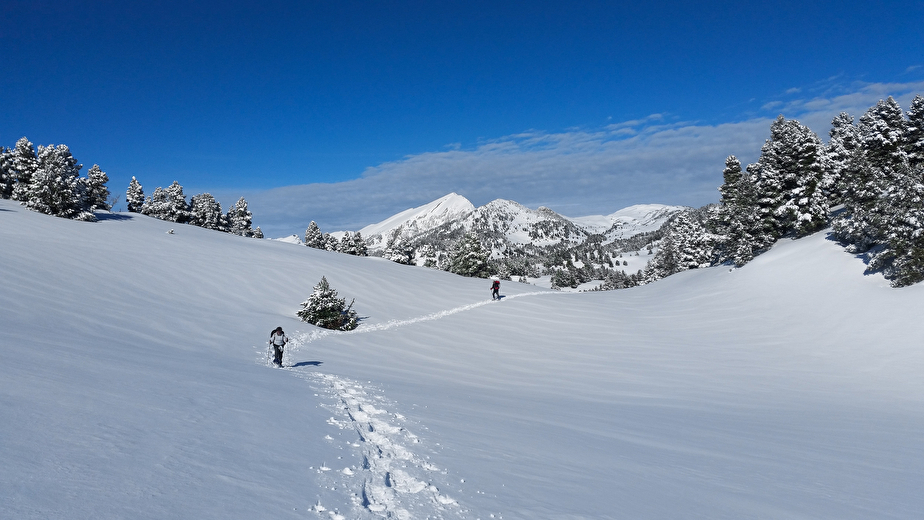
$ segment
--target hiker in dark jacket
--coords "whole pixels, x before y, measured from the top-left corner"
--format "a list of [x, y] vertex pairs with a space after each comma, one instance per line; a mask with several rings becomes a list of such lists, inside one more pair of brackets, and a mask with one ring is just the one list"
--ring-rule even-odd
[[500, 281], [498, 280], [494, 280], [491, 287], [492, 295], [492, 300], [496, 300], [500, 299], [499, 290], [500, 285]]
[[270, 342], [274, 351], [274, 358], [273, 363], [278, 366], [282, 366], [283, 349], [288, 341], [288, 339], [283, 330], [282, 327], [278, 327], [272, 331], [270, 338]]

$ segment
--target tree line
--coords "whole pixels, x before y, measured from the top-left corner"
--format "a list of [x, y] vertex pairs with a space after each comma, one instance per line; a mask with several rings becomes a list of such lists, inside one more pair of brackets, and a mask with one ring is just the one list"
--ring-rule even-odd
[[726, 158], [719, 204], [680, 213], [669, 222], [658, 251], [644, 272], [647, 282], [681, 271], [725, 263], [742, 266], [784, 237], [803, 237], [831, 225], [832, 235], [852, 253], [866, 256], [869, 272], [881, 272], [895, 288], [924, 281], [924, 98], [916, 95], [906, 113], [891, 96], [868, 109], [858, 120], [844, 112], [834, 118], [827, 145], [800, 121], [778, 117], [770, 126], [770, 137], [763, 146], [758, 161], [743, 168], [735, 155]]
[[185, 223], [205, 228], [247, 237], [264, 238], [260, 227], [252, 229], [252, 214], [249, 210], [245, 198], [241, 197], [226, 213], [222, 211], [220, 203], [209, 193], [196, 194], [187, 202], [181, 185], [176, 181], [166, 188], [157, 187], [149, 197], [145, 197], [143, 187], [133, 175], [126, 192], [126, 204], [128, 212], [136, 212], [162, 220], [180, 223]]
[[34, 211], [65, 218], [87, 221], [96, 221], [95, 210], [108, 210], [112, 207], [109, 190], [106, 186], [109, 177], [95, 163], [87, 172], [86, 178], [79, 175], [83, 165], [78, 163], [67, 146], [63, 144], [36, 147], [25, 136], [17, 141], [13, 148], [0, 147], [0, 198], [16, 200]]

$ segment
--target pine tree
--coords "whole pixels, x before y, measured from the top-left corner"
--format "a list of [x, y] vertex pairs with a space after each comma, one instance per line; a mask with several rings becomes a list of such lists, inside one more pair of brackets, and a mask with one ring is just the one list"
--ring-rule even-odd
[[578, 288], [579, 282], [573, 271], [567, 268], [560, 268], [553, 271], [550, 282], [551, 282], [551, 289], [560, 289], [565, 287]]
[[347, 230], [342, 237], [338, 247], [338, 251], [345, 254], [356, 255], [353, 239], [351, 233]]
[[98, 209], [107, 210], [111, 209], [109, 202], [110, 193], [106, 185], [109, 179], [106, 173], [101, 170], [98, 164], [94, 164], [87, 172], [87, 177], [85, 181], [86, 189], [86, 203], [91, 211]]
[[353, 236], [353, 250], [355, 255], [360, 256], [368, 256], [368, 249], [364, 239], [358, 230]]
[[344, 298], [339, 298], [336, 290], [330, 287], [326, 277], [322, 277], [321, 281], [315, 286], [313, 292], [306, 301], [301, 304], [303, 308], [296, 314], [301, 320], [323, 328], [346, 331], [355, 329], [358, 324], [358, 315], [352, 308], [353, 302], [346, 306]]
[[0, 198], [7, 199], [11, 198], [16, 177], [13, 165], [12, 151], [6, 148], [0, 146]]
[[161, 187], [157, 187], [150, 197], [146, 198], [141, 208], [140, 212], [145, 215], [162, 220], [166, 220], [170, 212], [169, 208], [170, 200], [167, 192]]
[[19, 139], [11, 152], [12, 168], [14, 176], [14, 182], [11, 199], [25, 202], [29, 200], [32, 177], [39, 167], [37, 154], [33, 145], [25, 136]]
[[339, 249], [339, 241], [334, 237], [328, 233], [324, 233], [323, 238], [324, 236], [324, 249], [331, 252], [337, 252]]
[[[741, 267], [757, 254], [771, 245], [775, 239], [767, 230], [760, 215], [757, 192], [755, 171], [758, 165], [750, 165], [747, 171], [742, 171], [740, 163], [735, 156], [729, 156], [726, 160], [723, 176], [725, 182], [719, 189], [721, 196], [721, 204], [709, 212], [705, 227], [711, 232], [710, 244], [716, 263], [730, 261]], [[649, 269], [648, 279], [653, 275]]]
[[789, 233], [802, 236], [818, 230], [827, 224], [828, 202], [820, 187], [824, 172], [821, 159], [822, 143], [816, 134], [796, 120], [787, 120], [780, 115], [771, 126], [771, 137], [762, 148], [762, 153], [754, 170], [757, 175], [760, 215], [766, 233], [777, 239]]
[[726, 158], [723, 174], [724, 183], [718, 188], [721, 195], [720, 204], [712, 214], [709, 223], [714, 232], [725, 235], [734, 215], [734, 211], [740, 203], [738, 192], [741, 179], [743, 174], [740, 162], [733, 154]]
[[740, 162], [733, 154], [726, 158], [725, 165], [723, 172], [723, 177], [724, 183], [719, 189], [721, 196], [721, 204], [728, 206], [733, 206], [737, 204], [737, 188], [742, 175], [742, 170]]
[[127, 211], [132, 212], [141, 212], [145, 202], [145, 198], [142, 185], [137, 180], [134, 176], [133, 176], [126, 193], [126, 199]]
[[249, 237], [253, 237], [252, 222], [252, 215], [248, 208], [246, 200], [242, 196], [229, 211], [226, 217], [230, 233], [242, 236]]
[[755, 180], [749, 172], [741, 176], [738, 183], [736, 204], [732, 209], [733, 213], [728, 226], [722, 246], [725, 252], [720, 260], [733, 262], [737, 266], [742, 266], [751, 260], [759, 253], [769, 248], [774, 242], [773, 236], [766, 233], [760, 217], [757, 201], [758, 197]]
[[910, 167], [914, 168], [920, 165], [924, 164], [924, 97], [917, 95], [913, 100], [907, 114], [908, 118], [905, 142], [905, 153]]
[[841, 203], [847, 191], [847, 182], [844, 176], [851, 157], [860, 146], [859, 129], [854, 123], [854, 118], [846, 113], [842, 112], [832, 120], [832, 127], [829, 133], [830, 140], [823, 150], [823, 168], [825, 173], [822, 184], [822, 188], [828, 197], [830, 204], [835, 205]]
[[166, 207], [166, 214], [163, 220], [181, 223], [188, 222], [190, 217], [189, 206], [183, 192], [183, 188], [176, 180], [171, 185], [164, 190], [167, 196], [168, 203]]
[[325, 249], [326, 243], [324, 236], [315, 221], [311, 221], [311, 222], [306, 230], [305, 237], [305, 246], [318, 249]]
[[910, 285], [924, 280], [924, 165], [913, 168], [904, 167], [895, 172], [897, 182], [888, 188], [881, 201], [881, 212], [887, 225], [883, 226], [881, 239], [883, 247], [873, 254], [869, 264], [869, 271], [882, 270], [885, 277], [890, 280], [895, 287]]
[[451, 254], [447, 271], [464, 276], [486, 278], [488, 275], [488, 268], [487, 261], [490, 254], [484, 251], [477, 237], [474, 233], [469, 232], [465, 234]]
[[902, 109], [893, 98], [889, 97], [886, 101], [881, 100], [861, 117], [859, 123], [859, 135], [862, 146], [870, 163], [890, 177], [905, 163], [905, 153], [904, 146], [907, 126]]
[[889, 187], [891, 175], [886, 175], [882, 170], [871, 163], [862, 149], [857, 149], [851, 155], [843, 170], [843, 180], [845, 188], [843, 199], [845, 210], [832, 221], [833, 234], [842, 241], [848, 244], [848, 252], [863, 253], [884, 239], [882, 231], [886, 218], [882, 213], [881, 195]]
[[83, 220], [95, 220], [94, 216], [87, 211], [86, 196], [81, 186], [79, 171], [82, 165], [78, 164], [66, 145], [38, 146], [38, 168], [31, 177], [26, 202], [27, 207], [36, 211], [65, 218], [79, 218]]
[[253, 238], [262, 239], [264, 238], [264, 234], [259, 226], [258, 226], [254, 229]]
[[190, 219], [189, 223], [203, 228], [224, 231], [228, 231], [228, 225], [219, 202], [216, 201], [212, 195], [208, 193], [192, 196], [190, 203]]
[[399, 237], [396, 232], [389, 240], [383, 252], [382, 258], [401, 264], [409, 265], [413, 263], [414, 254], [413, 249]]
[[667, 225], [668, 230], [661, 242], [659, 249], [647, 266], [644, 272], [646, 282], [651, 282], [686, 270], [707, 267], [711, 264], [711, 259], [713, 255], [712, 246], [712, 239], [701, 222], [692, 215], [690, 211], [684, 211], [676, 215]]

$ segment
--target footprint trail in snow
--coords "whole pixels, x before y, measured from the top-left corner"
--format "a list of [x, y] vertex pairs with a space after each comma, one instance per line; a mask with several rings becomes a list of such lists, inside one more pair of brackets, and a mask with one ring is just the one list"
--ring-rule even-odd
[[[456, 500], [442, 492], [433, 482], [434, 477], [447, 474], [415, 452], [411, 447], [419, 446], [421, 440], [402, 425], [407, 421], [401, 414], [388, 412], [386, 399], [360, 383], [329, 374], [297, 369], [290, 369], [313, 386], [329, 395], [331, 404], [326, 407], [337, 415], [329, 419], [327, 423], [356, 435], [348, 443], [359, 455], [357, 464], [341, 468], [329, 468], [326, 463], [317, 470], [338, 476], [341, 487], [351, 490], [352, 518], [395, 518], [401, 520], [419, 518], [466, 518], [467, 511]], [[301, 346], [331, 335], [365, 334], [435, 320], [490, 304], [491, 299], [406, 320], [392, 320], [381, 324], [365, 325], [352, 331], [316, 330], [294, 336], [290, 343], [291, 350], [297, 352]], [[319, 503], [312, 508], [319, 514], [327, 513], [334, 519], [344, 518], [340, 513], [328, 510]], [[506, 296], [505, 300], [526, 296], [561, 293], [542, 291]], [[337, 442], [328, 436], [328, 442]]]
[[[350, 447], [360, 452], [356, 463], [342, 468], [331, 468], [327, 463], [319, 469], [339, 479], [339, 485], [351, 492], [352, 510], [350, 518], [394, 518], [404, 520], [420, 518], [446, 519], [451, 518], [466, 518], [466, 512], [456, 500], [442, 492], [433, 482], [434, 478], [446, 474], [412, 449], [421, 442], [419, 438], [405, 427], [406, 419], [399, 414], [390, 412], [385, 408], [390, 404], [372, 389], [357, 382], [327, 374], [299, 372], [299, 375], [333, 398], [334, 404], [327, 407], [337, 415], [329, 419], [328, 423], [342, 430]], [[315, 506], [315, 512], [323, 513], [324, 507]], [[334, 438], [327, 436], [328, 442], [338, 442]]]

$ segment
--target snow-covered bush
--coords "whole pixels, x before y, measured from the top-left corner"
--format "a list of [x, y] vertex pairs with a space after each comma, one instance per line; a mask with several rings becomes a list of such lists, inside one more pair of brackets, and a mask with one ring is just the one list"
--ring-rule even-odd
[[358, 315], [352, 308], [354, 300], [347, 306], [344, 298], [339, 298], [336, 290], [330, 287], [326, 277], [322, 277], [321, 281], [314, 287], [314, 291], [305, 302], [301, 304], [303, 308], [296, 314], [301, 320], [323, 328], [346, 331], [355, 329], [358, 325]]

